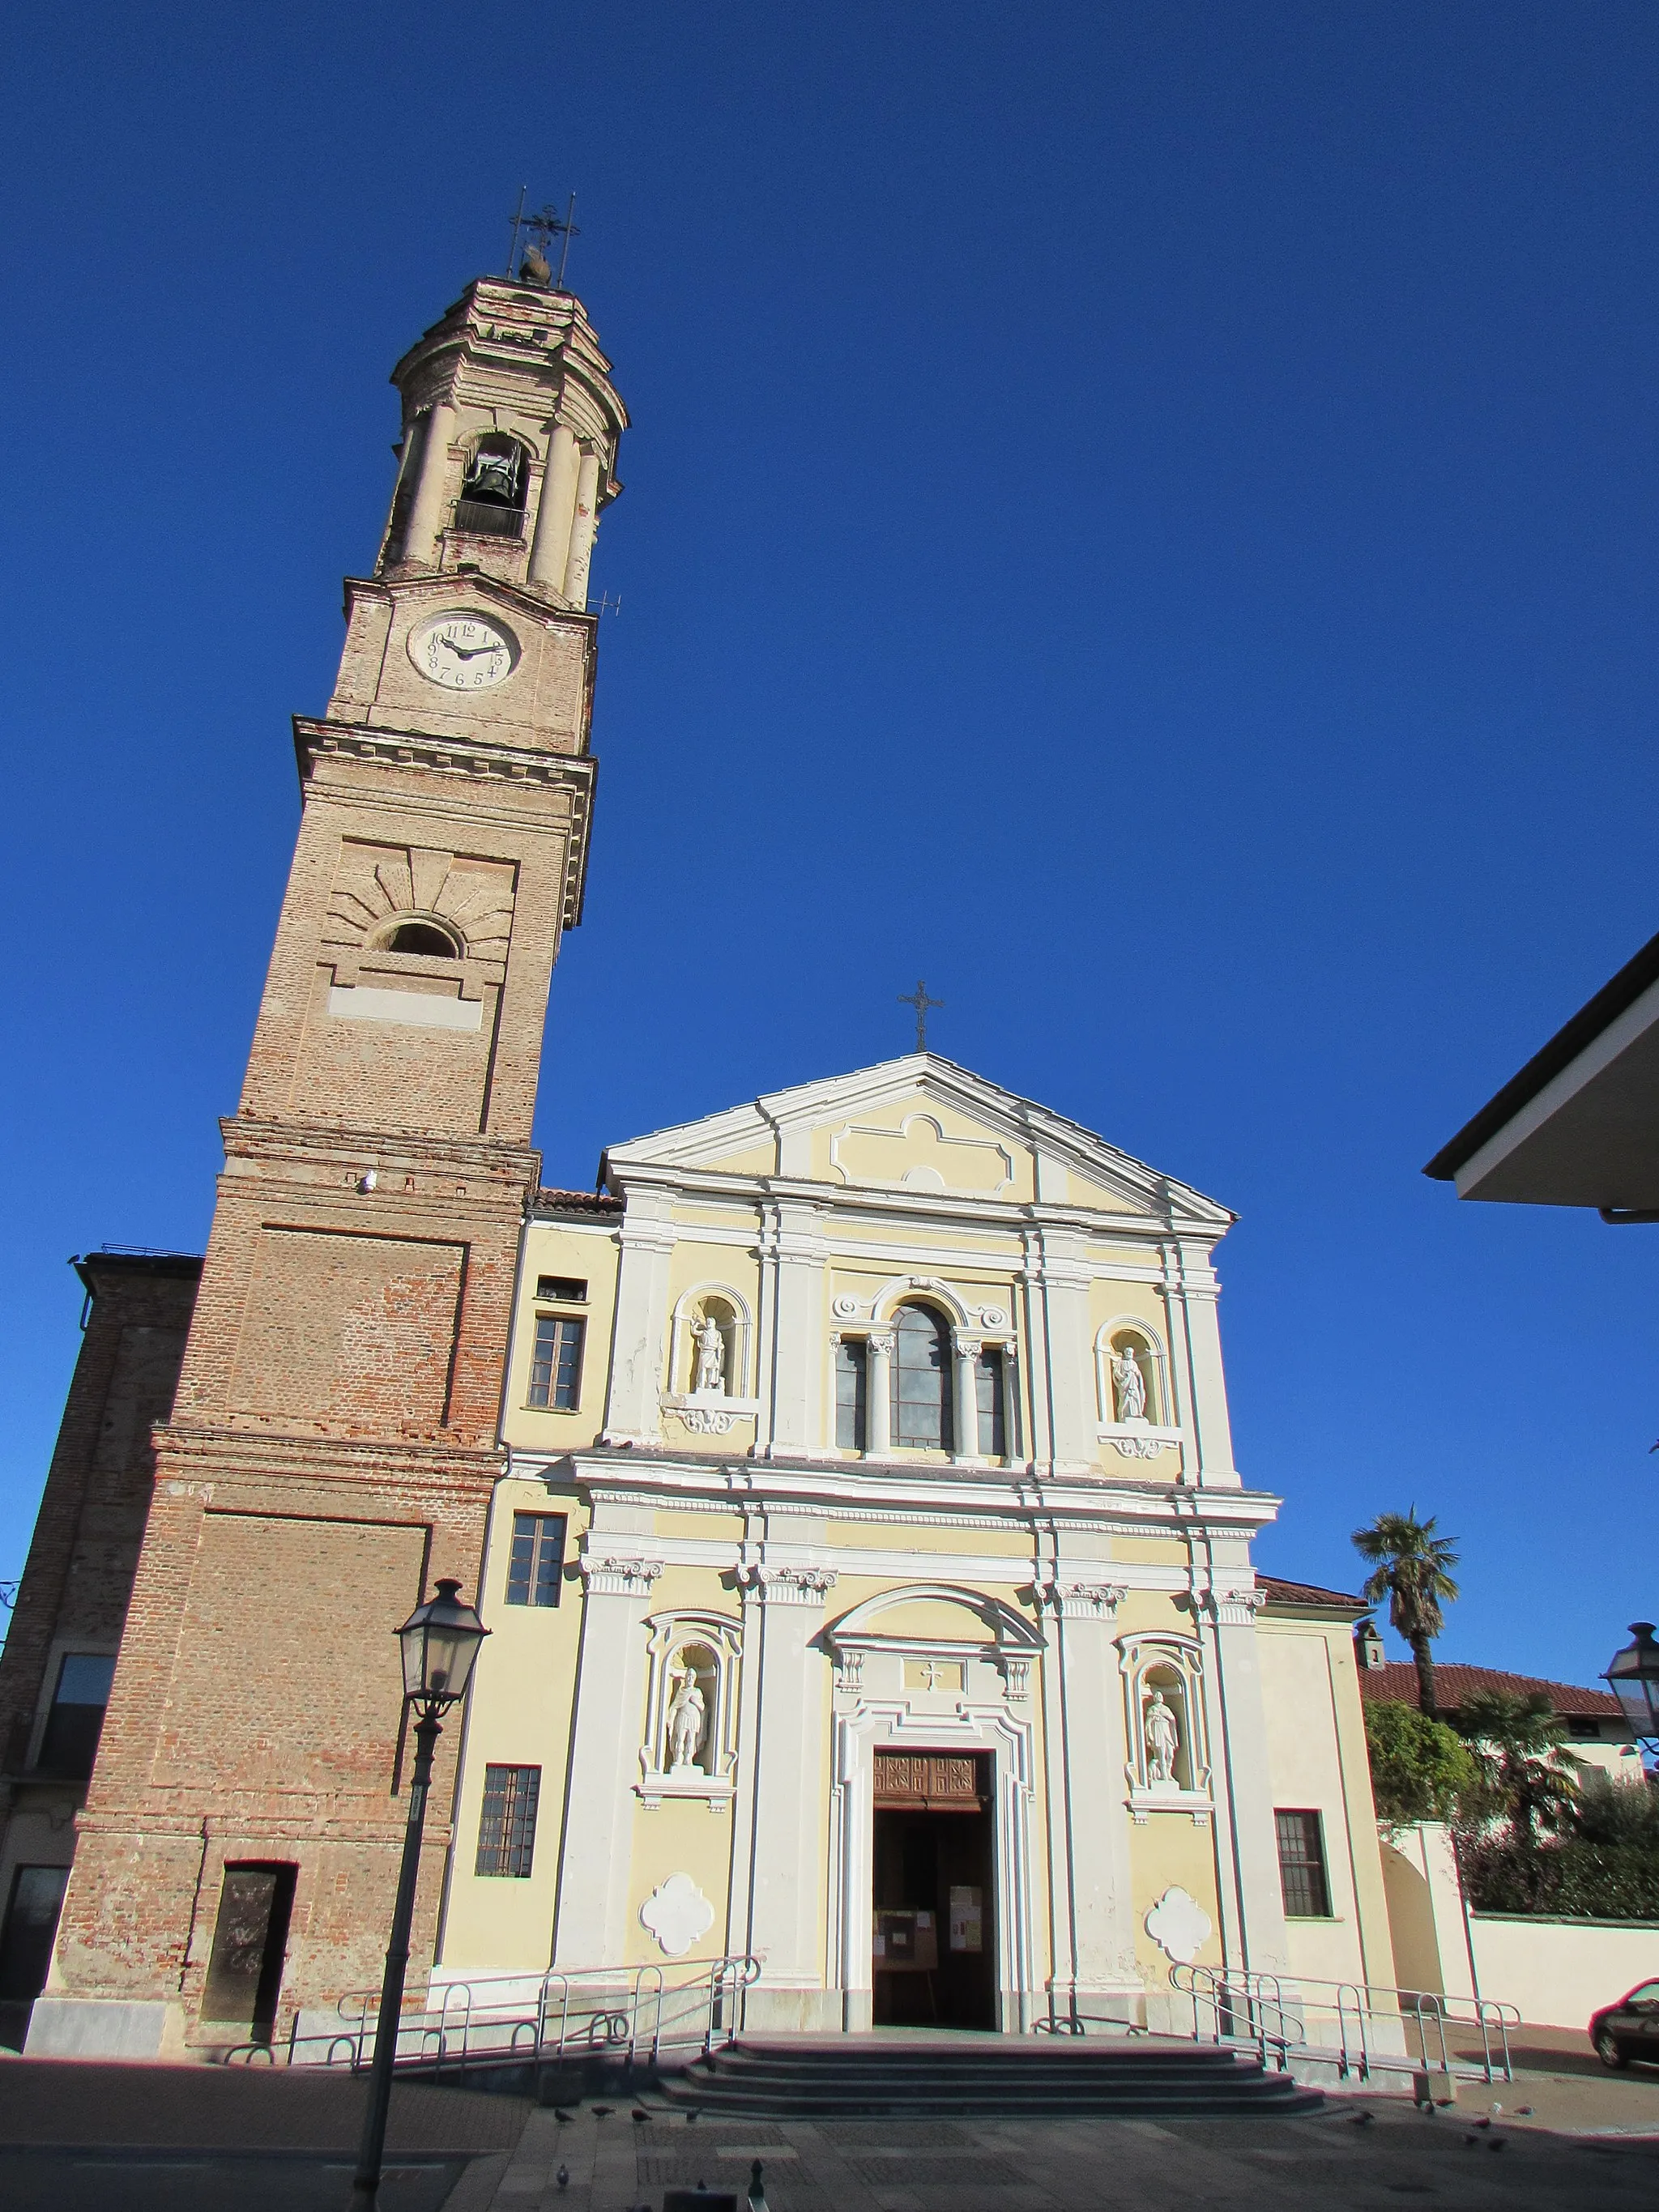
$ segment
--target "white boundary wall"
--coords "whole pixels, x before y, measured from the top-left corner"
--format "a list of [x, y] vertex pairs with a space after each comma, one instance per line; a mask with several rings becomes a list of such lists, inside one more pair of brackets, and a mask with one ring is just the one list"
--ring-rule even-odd
[[1516, 2005], [1525, 2023], [1584, 2030], [1593, 2013], [1618, 1999], [1643, 1978], [1659, 1978], [1659, 1922], [1554, 1921], [1526, 1917], [1474, 1914], [1470, 1920], [1482, 1993]]
[[1465, 1999], [1475, 1994], [1515, 2006], [1526, 2024], [1584, 2030], [1593, 2012], [1613, 2002], [1644, 1978], [1659, 1978], [1659, 1922], [1552, 1919], [1464, 1912], [1449, 1832], [1439, 1825], [1427, 1824], [1381, 1838], [1397, 1985]]

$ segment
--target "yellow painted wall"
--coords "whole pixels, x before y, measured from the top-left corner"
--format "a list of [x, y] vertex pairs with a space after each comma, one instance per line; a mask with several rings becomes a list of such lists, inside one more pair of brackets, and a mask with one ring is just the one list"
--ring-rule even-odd
[[1257, 1632], [1274, 1808], [1319, 1811], [1322, 1819], [1333, 1917], [1326, 1921], [1297, 1919], [1286, 1922], [1291, 1969], [1320, 1980], [1363, 1978], [1385, 1986], [1394, 1982], [1394, 1960], [1349, 1625], [1267, 1610], [1259, 1618]]
[[[507, 1604], [506, 1593], [514, 1514], [562, 1512], [568, 1516], [565, 1553], [568, 1571], [588, 1520], [575, 1498], [550, 1493], [543, 1483], [507, 1479], [495, 1488], [481, 1613], [491, 1632], [478, 1656], [466, 1713], [465, 1763], [441, 1956], [444, 1966], [543, 1972], [549, 1962], [556, 1892], [557, 1864], [581, 1613], [581, 1584], [567, 1571], [556, 1608]], [[529, 1878], [478, 1875], [474, 1872], [486, 1770], [489, 1764], [538, 1765], [542, 1770], [532, 1870]]]
[[[503, 1429], [506, 1441], [522, 1449], [551, 1452], [570, 1450], [594, 1441], [603, 1426], [618, 1255], [616, 1231], [594, 1231], [554, 1223], [532, 1223], [528, 1226], [511, 1352]], [[526, 1405], [537, 1316], [541, 1312], [577, 1315], [584, 1320], [585, 1332], [578, 1408], [568, 1413]], [[536, 1298], [536, 1282], [544, 1274], [586, 1279], [589, 1294], [586, 1304]]]

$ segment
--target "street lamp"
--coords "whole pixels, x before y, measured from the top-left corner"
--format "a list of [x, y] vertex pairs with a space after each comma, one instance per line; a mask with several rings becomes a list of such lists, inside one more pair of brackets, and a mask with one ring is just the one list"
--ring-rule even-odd
[[1614, 1694], [1638, 1747], [1650, 1752], [1659, 1747], [1659, 1641], [1656, 1641], [1654, 1623], [1639, 1622], [1630, 1625], [1633, 1641], [1617, 1653], [1602, 1676]]
[[434, 1597], [418, 1606], [400, 1631], [405, 1706], [416, 1713], [414, 1759], [398, 1887], [388, 1945], [371, 2069], [369, 2094], [353, 2188], [354, 2206], [374, 2206], [380, 2185], [427, 1798], [442, 1713], [464, 1696], [485, 1631], [476, 1609], [459, 1599], [459, 1580], [439, 1579]]

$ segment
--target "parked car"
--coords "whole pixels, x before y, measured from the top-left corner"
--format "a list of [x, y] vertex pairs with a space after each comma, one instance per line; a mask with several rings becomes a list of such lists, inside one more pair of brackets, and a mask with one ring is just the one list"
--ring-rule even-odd
[[1595, 2013], [1588, 2029], [1594, 2048], [1605, 2066], [1616, 2069], [1627, 2066], [1632, 2059], [1659, 2063], [1659, 1980], [1650, 1979], [1635, 1987], [1617, 2002]]

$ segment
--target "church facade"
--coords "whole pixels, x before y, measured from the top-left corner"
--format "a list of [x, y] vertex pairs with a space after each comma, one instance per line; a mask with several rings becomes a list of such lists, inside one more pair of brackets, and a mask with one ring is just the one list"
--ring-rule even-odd
[[[482, 1600], [490, 1629], [472, 1690], [438, 1980], [752, 1954], [751, 2023], [823, 2030], [931, 2021], [1013, 2030], [1073, 2018], [1162, 2023], [1176, 1959], [1387, 1984], [1393, 1977], [1352, 1648], [1352, 1603], [1256, 1578], [1250, 1544], [1278, 1503], [1243, 1481], [1231, 1454], [1212, 1252], [1231, 1216], [1060, 1116], [926, 1053], [776, 1095], [607, 1152], [598, 1194], [539, 1193], [526, 1231], [503, 1428], [509, 1463], [493, 1499]], [[498, 1848], [507, 1805], [517, 1810], [514, 1854]]]
[[347, 583], [347, 641], [327, 713], [295, 720], [301, 825], [205, 1259], [84, 1261], [91, 1320], [1, 1671], [0, 2000], [33, 2001], [29, 2050], [156, 2056], [269, 2037], [378, 1980], [401, 1841], [405, 1743], [392, 1631], [442, 1573], [475, 1591], [489, 1630], [463, 1722], [446, 1729], [428, 1820], [414, 1948], [435, 1983], [742, 1956], [757, 1962], [750, 2023], [848, 2029], [920, 2018], [983, 2027], [1165, 2017], [1172, 1961], [1393, 1980], [1352, 1649], [1352, 1600], [1257, 1577], [1251, 1543], [1278, 1508], [1232, 1462], [1212, 1258], [1227, 1211], [1054, 1113], [927, 1053], [786, 1091], [609, 1150], [593, 1194], [545, 1190], [529, 1139], [547, 995], [562, 930], [580, 920], [593, 784], [589, 556], [627, 417], [580, 302], [528, 279], [475, 283], [393, 372], [404, 417], [398, 483], [374, 573]]

